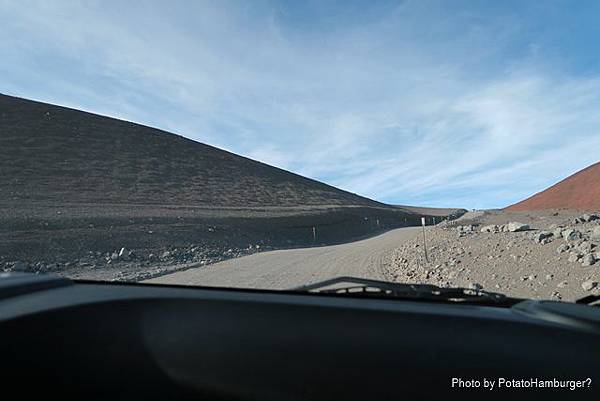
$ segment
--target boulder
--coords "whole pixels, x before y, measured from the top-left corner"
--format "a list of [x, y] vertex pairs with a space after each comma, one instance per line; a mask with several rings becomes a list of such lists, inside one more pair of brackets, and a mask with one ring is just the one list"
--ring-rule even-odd
[[576, 248], [584, 253], [591, 253], [592, 250], [594, 246], [591, 242], [585, 240], [578, 244]]
[[572, 263], [575, 262], [579, 261], [583, 256], [584, 255], [581, 251], [575, 250], [574, 250], [570, 252], [569, 256], [568, 261]]
[[507, 230], [510, 232], [515, 232], [526, 231], [530, 229], [529, 225], [517, 222], [509, 222], [507, 226]]
[[582, 235], [580, 231], [572, 229], [568, 228], [570, 229], [565, 229], [562, 233], [563, 238], [567, 241], [574, 241], [578, 240], [582, 238]]
[[590, 238], [591, 240], [600, 241], [600, 226], [596, 227], [595, 227], [590, 234]]
[[28, 272], [29, 270], [29, 265], [21, 261], [15, 261], [12, 267], [12, 271], [17, 272]]
[[490, 233], [495, 233], [499, 232], [499, 229], [497, 225], [489, 225], [482, 227], [480, 231], [483, 233], [487, 232]]
[[595, 264], [596, 263], [596, 259], [594, 255], [590, 253], [586, 254], [585, 253], [581, 259], [582, 266], [591, 266]]
[[589, 291], [597, 287], [599, 282], [591, 280], [587, 280], [581, 284], [581, 286], [585, 291]]
[[597, 220], [600, 220], [600, 216], [596, 214], [584, 214], [578, 218], [584, 222], [589, 222]]
[[124, 247], [122, 247], [119, 252], [118, 254], [118, 258], [124, 260], [128, 260], [129, 258], [129, 251]]
[[550, 240], [550, 239], [553, 235], [553, 233], [548, 231], [540, 231], [542, 232], [538, 232], [533, 235], [533, 239], [538, 243], [547, 243], [550, 242], [545, 240]]

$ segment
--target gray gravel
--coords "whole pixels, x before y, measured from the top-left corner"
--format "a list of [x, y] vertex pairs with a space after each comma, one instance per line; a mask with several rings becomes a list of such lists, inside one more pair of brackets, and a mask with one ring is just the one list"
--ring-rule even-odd
[[514, 213], [499, 211], [490, 211], [466, 222], [457, 221], [447, 225], [427, 228], [427, 258], [424, 251], [422, 239], [418, 237], [396, 248], [387, 271], [387, 277], [390, 281], [428, 283], [445, 286], [473, 287], [476, 283], [486, 290], [524, 298], [564, 300], [572, 301], [587, 295], [600, 293], [597, 283], [600, 279], [600, 243], [594, 235], [600, 229], [599, 220], [590, 214], [579, 217], [580, 212], [553, 211]]
[[204, 286], [216, 286], [273, 289], [287, 289], [340, 276], [350, 276], [377, 279], [386, 279], [385, 268], [394, 249], [399, 245], [414, 238], [421, 230], [417, 227], [396, 229], [368, 239], [341, 245], [265, 252], [226, 261], [203, 267], [191, 269], [144, 281], [146, 283], [174, 284]]

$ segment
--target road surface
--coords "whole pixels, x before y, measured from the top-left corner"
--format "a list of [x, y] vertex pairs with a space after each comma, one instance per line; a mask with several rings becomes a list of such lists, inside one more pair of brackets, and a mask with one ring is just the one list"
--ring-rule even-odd
[[147, 283], [256, 288], [267, 289], [288, 289], [340, 276], [351, 276], [376, 279], [385, 279], [382, 267], [384, 261], [396, 247], [420, 233], [420, 226], [396, 229], [368, 239], [340, 245], [264, 252], [216, 263], [212, 265], [185, 270], [145, 281]]

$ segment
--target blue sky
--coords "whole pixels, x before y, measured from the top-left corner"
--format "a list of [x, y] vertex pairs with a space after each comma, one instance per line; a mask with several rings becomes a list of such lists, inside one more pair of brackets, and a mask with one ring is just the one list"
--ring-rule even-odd
[[63, 105], [160, 128], [286, 169], [387, 203], [478, 208], [500, 207], [514, 203], [595, 162], [600, 161], [600, 1], [330, 1], [85, 1], [0, 1], [0, 92]]

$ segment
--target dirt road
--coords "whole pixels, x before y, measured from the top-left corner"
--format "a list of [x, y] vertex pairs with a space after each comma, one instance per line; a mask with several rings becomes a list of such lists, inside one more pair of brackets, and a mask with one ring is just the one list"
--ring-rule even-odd
[[340, 245], [312, 248], [271, 251], [229, 260], [204, 267], [195, 268], [144, 281], [150, 283], [237, 287], [271, 289], [287, 289], [320, 281], [339, 276], [351, 276], [378, 279], [384, 279], [382, 268], [383, 261], [390, 256], [394, 248], [415, 237], [420, 231], [420, 227], [410, 227], [397, 229], [368, 239]]

